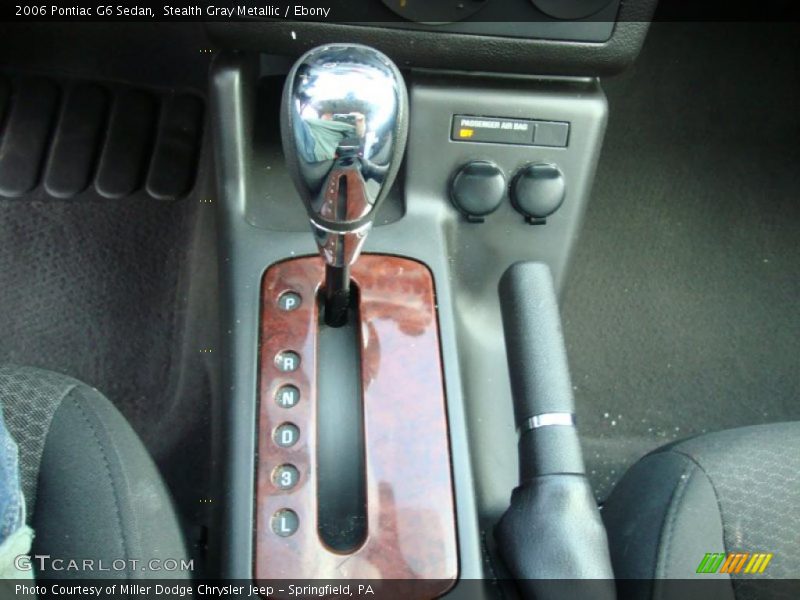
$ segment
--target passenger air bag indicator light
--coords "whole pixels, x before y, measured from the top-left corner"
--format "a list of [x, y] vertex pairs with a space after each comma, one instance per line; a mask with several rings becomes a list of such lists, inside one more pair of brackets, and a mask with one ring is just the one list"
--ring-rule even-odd
[[570, 123], [566, 122], [511, 118], [461, 115], [454, 115], [451, 128], [451, 140], [455, 141], [535, 146], [562, 147], [568, 146]]

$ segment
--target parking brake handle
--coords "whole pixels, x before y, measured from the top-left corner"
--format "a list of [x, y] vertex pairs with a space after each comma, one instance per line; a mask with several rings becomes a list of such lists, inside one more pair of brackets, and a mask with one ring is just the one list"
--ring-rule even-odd
[[501, 278], [499, 289], [516, 423], [519, 431], [520, 484], [513, 492], [510, 506], [494, 530], [502, 558], [517, 581], [523, 596], [540, 599], [574, 597], [615, 598], [615, 589], [606, 533], [587, 478], [575, 422], [573, 397], [557, 299], [550, 271], [546, 264], [528, 262], [513, 264]]

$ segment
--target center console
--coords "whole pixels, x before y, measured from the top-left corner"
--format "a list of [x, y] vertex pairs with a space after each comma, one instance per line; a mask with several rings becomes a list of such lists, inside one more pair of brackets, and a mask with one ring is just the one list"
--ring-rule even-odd
[[[403, 50], [393, 54], [408, 90], [408, 142], [394, 183], [372, 193], [368, 238], [359, 238], [360, 259], [335, 261], [324, 249], [334, 249], [310, 234], [309, 223], [342, 241], [363, 225], [347, 210], [357, 178], [327, 195], [331, 212], [319, 223], [314, 201], [329, 188], [324, 185], [306, 197], [286, 144], [284, 84], [296, 74], [293, 54], [314, 42], [369, 39], [369, 27], [331, 26], [320, 30], [311, 22], [295, 28], [301, 42], [286, 55], [256, 51], [259, 22], [216, 31], [222, 40], [239, 30], [238, 51], [220, 53], [212, 68], [211, 84], [218, 167], [225, 387], [229, 393], [220, 424], [224, 449], [225, 495], [217, 541], [223, 577], [237, 579], [397, 579], [418, 584], [409, 597], [449, 595], [494, 596], [499, 588], [479, 582], [509, 576], [492, 533], [520, 480], [515, 413], [501, 307], [509, 286], [499, 288], [501, 275], [517, 262], [533, 261], [547, 265], [548, 295], [559, 293], [588, 200], [606, 124], [606, 99], [596, 77], [526, 76], [409, 68]], [[329, 323], [330, 293], [344, 279], [349, 282], [342, 326]], [[358, 109], [332, 109], [334, 129], [359, 132]], [[587, 511], [593, 510], [582, 485], [576, 488]], [[535, 425], [572, 426], [561, 417]], [[568, 71], [595, 70], [577, 61]], [[602, 578], [602, 559], [598, 568], [581, 571]], [[479, 58], [498, 69], [504, 59]], [[558, 333], [557, 310], [547, 327]], [[582, 460], [570, 465], [579, 480]], [[370, 170], [359, 172], [369, 186]], [[414, 48], [414, 61], [426, 64]], [[279, 52], [282, 41], [269, 44]]]

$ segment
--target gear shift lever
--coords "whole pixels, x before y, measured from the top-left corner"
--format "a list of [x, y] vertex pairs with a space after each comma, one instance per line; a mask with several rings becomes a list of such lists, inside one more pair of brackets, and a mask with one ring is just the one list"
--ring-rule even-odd
[[406, 88], [400, 72], [388, 57], [370, 47], [352, 44], [331, 44], [312, 49], [299, 59], [287, 77], [281, 106], [281, 135], [288, 168], [306, 208], [317, 245], [326, 265], [325, 298], [325, 320], [328, 325], [341, 326], [346, 319], [349, 302], [350, 267], [357, 259], [380, 204], [387, 194], [399, 168], [406, 142], [408, 102]]

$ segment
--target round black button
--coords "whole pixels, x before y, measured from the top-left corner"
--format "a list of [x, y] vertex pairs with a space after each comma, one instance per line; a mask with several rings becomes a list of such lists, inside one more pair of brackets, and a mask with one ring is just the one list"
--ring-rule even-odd
[[299, 479], [299, 472], [297, 468], [289, 463], [276, 467], [272, 474], [272, 480], [275, 486], [282, 490], [287, 490], [293, 488], [297, 483]]
[[276, 444], [282, 447], [290, 447], [294, 445], [299, 438], [300, 432], [296, 425], [289, 423], [283, 423], [276, 428], [273, 435], [273, 438]]
[[554, 18], [562, 20], [575, 20], [588, 17], [596, 13], [609, 4], [611, 0], [531, 0], [534, 5], [545, 14]]
[[385, 6], [402, 18], [415, 22], [424, 23], [451, 23], [465, 19], [487, 4], [487, 0], [470, 0], [466, 2], [462, 0], [439, 0], [423, 2], [409, 2], [393, 0], [381, 0]]
[[566, 185], [564, 177], [557, 165], [546, 163], [529, 164], [522, 168], [517, 175], [512, 186], [511, 195], [512, 204], [517, 210], [530, 219], [543, 219], [556, 211], [561, 205], [565, 197]]
[[495, 211], [503, 200], [506, 188], [506, 181], [502, 170], [496, 165], [487, 161], [473, 161], [463, 165], [453, 179], [451, 185], [451, 199], [456, 207], [469, 218], [476, 220]]
[[274, 533], [282, 537], [288, 537], [294, 534], [297, 530], [299, 526], [299, 519], [297, 515], [294, 511], [287, 509], [281, 509], [274, 513], [271, 520], [271, 525]]
[[288, 311], [295, 310], [300, 307], [302, 300], [300, 295], [295, 292], [287, 291], [280, 295], [278, 299], [278, 305], [281, 310]]
[[276, 403], [283, 408], [291, 408], [297, 404], [300, 398], [300, 392], [295, 386], [289, 385], [281, 386], [276, 393], [275, 398]]
[[300, 358], [297, 353], [290, 351], [282, 351], [277, 354], [274, 359], [276, 367], [283, 372], [291, 372], [296, 370], [300, 364]]

